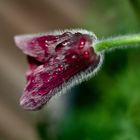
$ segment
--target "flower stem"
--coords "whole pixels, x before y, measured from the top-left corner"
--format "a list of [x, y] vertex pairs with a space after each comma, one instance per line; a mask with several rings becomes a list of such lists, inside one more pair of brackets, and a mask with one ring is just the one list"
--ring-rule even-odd
[[140, 34], [131, 34], [133, 35], [128, 35], [116, 37], [111, 38], [102, 40], [100, 40], [96, 43], [95, 43], [94, 47], [97, 52], [106, 51], [110, 49], [119, 48], [125, 47], [126, 45], [126, 47], [134, 45], [140, 44]]

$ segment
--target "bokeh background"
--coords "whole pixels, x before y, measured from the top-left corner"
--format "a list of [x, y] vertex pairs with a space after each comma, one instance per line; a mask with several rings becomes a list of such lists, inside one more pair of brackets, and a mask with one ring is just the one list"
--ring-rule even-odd
[[82, 28], [90, 30], [96, 33], [97, 36], [102, 39], [108, 37], [123, 34], [140, 32], [140, 0], [37, 0], [0, 0], [0, 140], [81, 140], [140, 140], [140, 48], [133, 48], [116, 50], [105, 54], [105, 59], [102, 68], [97, 75], [87, 82], [85, 82], [74, 88], [66, 94], [51, 100], [49, 104], [42, 110], [35, 112], [24, 111], [19, 105], [19, 99], [23, 89], [25, 82], [24, 76], [27, 66], [25, 57], [22, 53], [15, 45], [13, 40], [13, 36], [19, 34], [44, 32], [57, 29], [74, 28]]

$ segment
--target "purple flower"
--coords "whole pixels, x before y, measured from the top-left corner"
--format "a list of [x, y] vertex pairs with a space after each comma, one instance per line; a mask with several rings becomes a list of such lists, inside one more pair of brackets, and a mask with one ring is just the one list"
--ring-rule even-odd
[[57, 32], [41, 34], [16, 36], [15, 39], [16, 44], [27, 56], [29, 68], [26, 74], [26, 78], [27, 82], [20, 100], [20, 104], [24, 109], [31, 110], [37, 110], [41, 108], [56, 94], [64, 92], [68, 89], [77, 84], [89, 78], [96, 71], [100, 64], [101, 60], [101, 55], [96, 53], [93, 48], [96, 39], [95, 35], [84, 30], [67, 30], [63, 32]]

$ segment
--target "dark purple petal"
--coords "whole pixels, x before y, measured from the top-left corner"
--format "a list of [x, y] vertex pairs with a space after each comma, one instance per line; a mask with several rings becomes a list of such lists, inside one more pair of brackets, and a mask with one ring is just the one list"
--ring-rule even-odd
[[34, 35], [25, 35], [15, 36], [15, 40], [16, 44], [25, 54], [33, 57], [37, 60], [40, 61], [45, 62], [50, 56], [55, 55], [55, 47], [60, 43], [69, 38], [72, 34], [70, 33], [64, 33], [61, 35], [50, 35], [46, 34]]

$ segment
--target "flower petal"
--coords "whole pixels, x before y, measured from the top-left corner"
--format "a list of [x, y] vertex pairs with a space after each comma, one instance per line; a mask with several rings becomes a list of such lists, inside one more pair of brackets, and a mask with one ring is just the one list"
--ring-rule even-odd
[[60, 43], [65, 40], [69, 38], [71, 34], [69, 33], [65, 33], [61, 35], [50, 35], [47, 33], [45, 34], [41, 34], [23, 35], [15, 36], [15, 42], [18, 47], [27, 55], [31, 56], [35, 58], [39, 61], [43, 62], [47, 60], [48, 59], [50, 55], [55, 55], [55, 47]]

